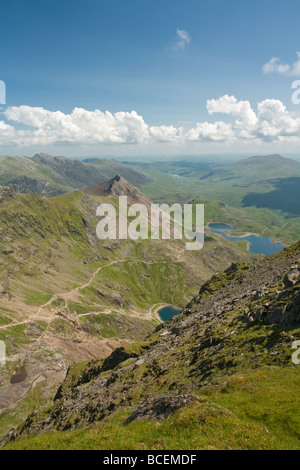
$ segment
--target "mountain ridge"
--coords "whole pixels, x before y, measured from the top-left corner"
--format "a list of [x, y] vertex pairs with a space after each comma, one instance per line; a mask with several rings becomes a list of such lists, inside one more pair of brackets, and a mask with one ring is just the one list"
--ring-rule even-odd
[[0, 185], [12, 186], [21, 193], [27, 193], [34, 192], [42, 195], [51, 197], [81, 189], [89, 185], [104, 182], [119, 173], [137, 186], [150, 182], [150, 178], [130, 166], [111, 160], [105, 160], [98, 164], [85, 163], [78, 160], [54, 156], [48, 154], [40, 153], [31, 158], [29, 157], [16, 157], [0, 156]]

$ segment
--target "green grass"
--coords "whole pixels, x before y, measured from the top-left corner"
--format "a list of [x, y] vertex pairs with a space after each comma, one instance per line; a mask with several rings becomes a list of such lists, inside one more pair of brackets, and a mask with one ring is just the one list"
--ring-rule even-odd
[[244, 421], [258, 423], [264, 425], [268, 431], [269, 435], [275, 437], [277, 441], [277, 445], [281, 444], [279, 448], [299, 448], [300, 444], [300, 367], [274, 367], [262, 368], [251, 372], [246, 371], [221, 380], [212, 386], [208, 386], [206, 392], [207, 398], [231, 410], [235, 413]]
[[110, 313], [112, 314], [105, 314], [97, 313], [99, 314], [81, 317], [81, 321], [84, 327], [85, 331], [91, 335], [103, 338], [120, 338], [129, 341], [135, 340], [140, 338], [143, 339], [148, 334], [153, 331], [155, 324], [152, 320], [147, 320], [141, 317], [136, 316], [136, 317], [129, 316], [115, 312]]
[[27, 326], [26, 324], [22, 325], [10, 326], [0, 331], [0, 340], [4, 341], [7, 349], [7, 353], [11, 353], [16, 351], [16, 348], [22, 346], [20, 345], [28, 344], [32, 341], [25, 335], [25, 330]]
[[130, 410], [121, 410], [102, 422], [89, 428], [68, 432], [52, 432], [33, 437], [28, 437], [8, 444], [4, 449], [23, 450], [41, 450], [45, 449], [56, 450], [73, 450], [77, 449], [97, 450], [165, 450], [238, 449], [242, 450], [265, 449], [299, 449], [300, 441], [300, 422], [299, 369], [290, 367], [286, 368], [268, 367], [259, 370], [236, 374], [223, 379], [202, 391], [201, 395], [204, 399], [201, 403], [195, 402], [176, 412], [168, 419], [161, 423], [149, 420], [137, 421], [125, 426], [121, 423], [130, 414]]
[[13, 321], [5, 316], [1, 315], [0, 315], [0, 326], [10, 325], [9, 324]]
[[48, 294], [43, 292], [31, 290], [26, 295], [26, 303], [39, 306], [44, 304], [50, 300], [51, 296], [51, 294]]

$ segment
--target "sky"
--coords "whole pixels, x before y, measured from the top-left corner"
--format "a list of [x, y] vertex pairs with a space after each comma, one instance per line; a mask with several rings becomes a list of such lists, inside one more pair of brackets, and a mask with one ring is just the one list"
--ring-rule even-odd
[[201, 0], [59, 0], [1, 0], [0, 67], [0, 154], [31, 156], [39, 152], [70, 156], [86, 156], [193, 155], [225, 153], [299, 153], [300, 133], [300, 37], [299, 29], [300, 2], [296, 0], [226, 0], [205, 1]]

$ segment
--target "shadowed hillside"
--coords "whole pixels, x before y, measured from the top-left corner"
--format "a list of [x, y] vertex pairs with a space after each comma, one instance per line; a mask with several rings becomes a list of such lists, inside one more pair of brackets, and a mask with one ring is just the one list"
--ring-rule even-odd
[[242, 202], [245, 207], [250, 206], [255, 206], [259, 208], [268, 208], [282, 211], [297, 217], [300, 217], [300, 177], [291, 177], [272, 181], [276, 189], [266, 193], [252, 193], [248, 194], [244, 197]]
[[134, 185], [139, 186], [150, 181], [150, 178], [128, 165], [109, 160], [103, 160], [96, 164], [85, 163], [78, 160], [74, 160], [62, 157], [56, 157], [46, 154], [37, 154], [33, 158], [23, 157], [12, 157], [0, 156], [0, 185], [10, 185], [22, 193], [28, 193], [33, 192], [47, 196], [54, 196], [104, 182], [118, 174], [129, 180]]

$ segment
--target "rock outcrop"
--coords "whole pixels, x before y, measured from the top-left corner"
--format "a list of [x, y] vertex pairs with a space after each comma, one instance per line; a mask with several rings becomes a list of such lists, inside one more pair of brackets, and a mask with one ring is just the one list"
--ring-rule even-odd
[[14, 199], [17, 195], [18, 193], [16, 189], [15, 189], [11, 186], [0, 186], [0, 204], [6, 201], [8, 201]]

